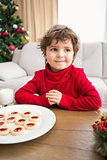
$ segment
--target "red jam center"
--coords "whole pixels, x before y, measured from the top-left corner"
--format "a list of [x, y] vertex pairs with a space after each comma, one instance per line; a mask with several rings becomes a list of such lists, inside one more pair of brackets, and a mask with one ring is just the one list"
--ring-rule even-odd
[[19, 132], [23, 129], [20, 127], [18, 127], [14, 129], [14, 132]]
[[19, 119], [18, 122], [25, 122], [25, 119]]
[[26, 124], [28, 127], [31, 127], [35, 125], [34, 123], [30, 123]]
[[6, 128], [0, 128], [0, 131], [6, 131], [8, 129]]
[[18, 114], [18, 112], [13, 112], [10, 114]]
[[39, 116], [33, 116], [30, 118], [35, 119], [39, 118], [37, 117]]
[[14, 117], [11, 117], [7, 118], [7, 120], [12, 120], [16, 118]]
[[5, 115], [0, 115], [0, 118], [3, 118], [4, 116]]
[[4, 124], [4, 122], [0, 122], [0, 126]]
[[30, 112], [26, 112], [23, 114], [30, 114]]

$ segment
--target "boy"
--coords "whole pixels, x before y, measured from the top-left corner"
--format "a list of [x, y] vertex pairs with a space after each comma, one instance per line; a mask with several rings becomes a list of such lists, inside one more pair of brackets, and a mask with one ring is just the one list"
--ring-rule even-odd
[[[44, 57], [46, 61], [46, 65], [45, 69], [38, 71], [35, 72], [35, 75], [31, 81], [30, 81], [16, 92], [15, 97], [16, 102], [23, 104], [31, 104], [40, 105], [42, 106], [49, 107], [53, 105], [57, 105], [59, 108], [63, 108], [69, 110], [94, 110], [99, 109], [100, 106], [101, 108], [101, 100], [99, 95], [94, 86], [89, 81], [86, 77], [85, 72], [84, 74], [83, 69], [77, 68], [75, 68], [72, 64], [79, 49], [79, 40], [76, 34], [69, 28], [63, 25], [56, 25], [51, 28], [48, 31], [41, 40], [40, 45], [41, 50], [43, 51]], [[38, 94], [38, 96], [33, 94], [36, 93]]]

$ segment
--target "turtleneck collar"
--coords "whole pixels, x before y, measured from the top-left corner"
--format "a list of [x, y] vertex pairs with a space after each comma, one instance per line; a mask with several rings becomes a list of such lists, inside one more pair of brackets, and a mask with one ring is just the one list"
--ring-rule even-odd
[[47, 63], [45, 67], [46, 68], [45, 72], [46, 70], [46, 75], [48, 79], [49, 80], [55, 82], [60, 81], [60, 82], [64, 81], [69, 78], [69, 74], [71, 73], [73, 65], [72, 64], [68, 67], [65, 69], [58, 72], [55, 72], [51, 71], [50, 65]]

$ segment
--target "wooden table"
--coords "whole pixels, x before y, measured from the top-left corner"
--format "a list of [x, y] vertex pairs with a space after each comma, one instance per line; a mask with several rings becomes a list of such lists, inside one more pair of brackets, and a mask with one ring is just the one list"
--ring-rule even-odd
[[94, 111], [69, 111], [61, 109], [55, 108], [51, 108], [51, 110], [55, 113], [56, 117], [56, 123], [52, 129], [49, 132], [42, 136], [38, 138], [31, 141], [26, 142], [17, 144], [0, 145], [0, 160], [102, 160], [106, 158], [102, 158], [99, 154], [95, 152], [95, 144], [91, 125], [95, 122], [95, 120], [99, 118], [101, 112], [100, 110]]

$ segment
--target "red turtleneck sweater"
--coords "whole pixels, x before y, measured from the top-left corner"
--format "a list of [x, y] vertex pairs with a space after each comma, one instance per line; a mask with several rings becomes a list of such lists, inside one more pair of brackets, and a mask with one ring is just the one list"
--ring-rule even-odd
[[[48, 107], [50, 107], [50, 105], [47, 98], [46, 97], [46, 93], [51, 90], [54, 89], [55, 89], [61, 92], [62, 94], [62, 98], [58, 107], [63, 108], [69, 110], [95, 110], [100, 108], [101, 106], [101, 100], [99, 95], [96, 89], [86, 77], [85, 72], [84, 74], [83, 69], [77, 68], [76, 68], [72, 65], [71, 65], [67, 68], [61, 71], [57, 72], [52, 72], [50, 69], [49, 65], [47, 64], [45, 69], [38, 71], [35, 72], [35, 75], [31, 81], [30, 81], [16, 92], [15, 97], [16, 102], [23, 104], [33, 104]], [[37, 93], [39, 95], [38, 96], [33, 94]]]

